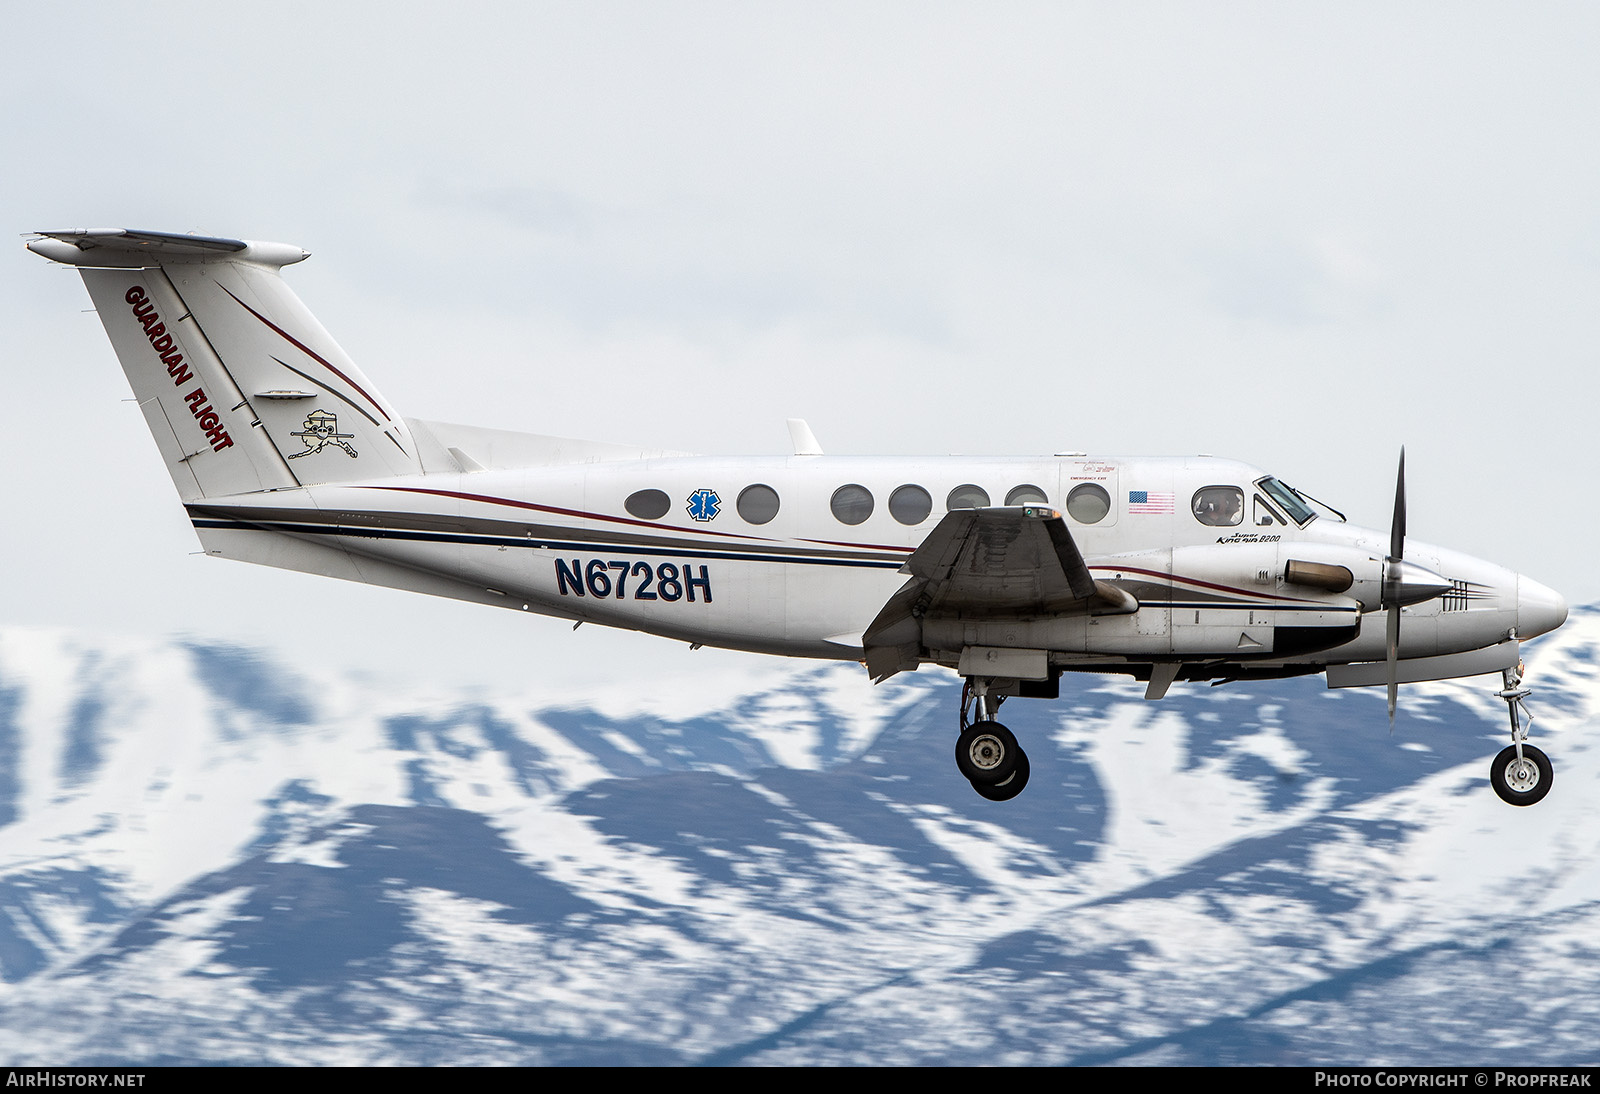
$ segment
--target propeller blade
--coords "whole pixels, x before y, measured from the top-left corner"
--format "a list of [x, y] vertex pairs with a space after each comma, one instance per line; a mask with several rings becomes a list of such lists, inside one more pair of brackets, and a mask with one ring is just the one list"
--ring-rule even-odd
[[1406, 534], [1405, 467], [1405, 451], [1402, 445], [1399, 461], [1394, 511], [1391, 530], [1390, 558], [1396, 560], [1403, 559], [1404, 541]]
[[1406, 529], [1405, 471], [1405, 451], [1402, 445], [1399, 459], [1389, 558], [1385, 566], [1385, 586], [1383, 598], [1388, 602], [1388, 614], [1386, 630], [1387, 674], [1387, 699], [1391, 735], [1393, 731], [1398, 695], [1397, 667], [1402, 606], [1400, 591]]
[[1398, 693], [1397, 669], [1400, 621], [1402, 606], [1397, 602], [1389, 606], [1387, 621], [1387, 688], [1388, 712], [1392, 733], [1394, 724]]

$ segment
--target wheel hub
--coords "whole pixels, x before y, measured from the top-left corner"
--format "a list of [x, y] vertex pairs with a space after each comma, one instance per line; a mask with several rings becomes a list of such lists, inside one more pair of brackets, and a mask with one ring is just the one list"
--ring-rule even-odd
[[1505, 781], [1510, 788], [1519, 793], [1529, 793], [1539, 784], [1540, 774], [1537, 766], [1532, 760], [1525, 758], [1514, 759], [1505, 767]]
[[1003, 781], [1013, 773], [1021, 756], [1020, 746], [1009, 730], [999, 723], [986, 720], [963, 728], [954, 750], [957, 767], [968, 780], [977, 783], [993, 784]]
[[985, 771], [993, 770], [1003, 761], [1005, 753], [1005, 746], [998, 738], [991, 734], [984, 734], [975, 738], [969, 748], [969, 755], [974, 766]]

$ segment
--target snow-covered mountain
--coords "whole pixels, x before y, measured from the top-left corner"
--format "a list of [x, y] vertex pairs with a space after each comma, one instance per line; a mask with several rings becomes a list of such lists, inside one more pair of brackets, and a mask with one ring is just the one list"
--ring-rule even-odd
[[953, 770], [957, 682], [929, 671], [873, 689], [857, 667], [774, 664], [769, 674], [648, 693], [409, 691], [288, 668], [236, 647], [0, 628], [0, 1059], [7, 1063], [1402, 1063], [1592, 1064], [1600, 1053], [1600, 607], [1528, 649], [1535, 739], [1557, 764], [1552, 794], [1533, 809], [1504, 806], [1486, 785], [1488, 759], [1508, 738], [1496, 679], [1406, 687], [1392, 738], [1378, 691], [1328, 692], [1319, 680], [1175, 688], [1163, 703], [1144, 703], [1141, 686], [1112, 678], [1066, 678], [1060, 702], [1014, 700], [1003, 712], [1033, 760], [1029, 790], [1008, 804], [981, 800]]

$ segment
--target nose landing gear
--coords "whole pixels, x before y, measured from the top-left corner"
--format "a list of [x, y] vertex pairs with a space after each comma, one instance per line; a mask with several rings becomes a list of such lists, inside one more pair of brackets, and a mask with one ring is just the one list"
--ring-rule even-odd
[[[1532, 691], [1522, 685], [1523, 665], [1519, 662], [1517, 666], [1503, 670], [1503, 688], [1497, 694], [1508, 703], [1512, 743], [1498, 754], [1491, 764], [1490, 781], [1495, 793], [1504, 801], [1515, 806], [1528, 806], [1537, 803], [1547, 795], [1553, 783], [1553, 766], [1543, 751], [1525, 742], [1533, 719], [1521, 701]], [[1520, 716], [1526, 716], [1525, 723]]]
[[[990, 695], [988, 679], [968, 678], [964, 683], [960, 716], [961, 730], [954, 754], [958, 769], [980, 796], [992, 801], [1006, 801], [1020, 794], [1027, 784], [1030, 772], [1029, 760], [1010, 730], [993, 719], [1004, 697]], [[969, 721], [969, 709], [975, 702], [978, 721]]]

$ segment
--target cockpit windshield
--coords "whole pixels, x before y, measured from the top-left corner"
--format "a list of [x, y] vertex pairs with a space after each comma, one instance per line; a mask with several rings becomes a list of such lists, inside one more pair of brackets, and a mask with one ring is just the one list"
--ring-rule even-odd
[[1259, 481], [1256, 485], [1273, 499], [1296, 524], [1303, 527], [1318, 516], [1317, 512], [1292, 488], [1272, 477], [1268, 477]]

